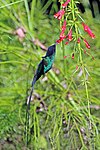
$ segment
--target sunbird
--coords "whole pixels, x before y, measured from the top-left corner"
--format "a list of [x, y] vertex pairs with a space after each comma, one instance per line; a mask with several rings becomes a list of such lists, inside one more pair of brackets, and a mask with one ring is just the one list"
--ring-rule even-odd
[[30, 135], [28, 135], [30, 131], [29, 128], [30, 130], [29, 126], [30, 126], [29, 122], [30, 116], [29, 109], [30, 111], [30, 105], [32, 94], [34, 89], [34, 85], [39, 78], [46, 73], [51, 69], [55, 58], [56, 48], [56, 44], [53, 45], [49, 47], [48, 48], [46, 55], [43, 57], [42, 58], [42, 59], [39, 64], [36, 71], [32, 82], [32, 86], [31, 90], [27, 103], [26, 116], [26, 120], [25, 125], [26, 133], [25, 131], [26, 135], [27, 144], [28, 146], [29, 136]]
[[39, 78], [46, 73], [51, 69], [55, 58], [56, 48], [56, 44], [53, 45], [49, 47], [48, 48], [46, 55], [43, 57], [42, 58], [42, 59], [38, 66], [33, 79], [32, 83], [32, 87], [29, 98], [27, 104], [28, 108], [27, 106], [28, 111], [30, 109], [30, 105], [32, 94], [34, 89], [34, 85]]

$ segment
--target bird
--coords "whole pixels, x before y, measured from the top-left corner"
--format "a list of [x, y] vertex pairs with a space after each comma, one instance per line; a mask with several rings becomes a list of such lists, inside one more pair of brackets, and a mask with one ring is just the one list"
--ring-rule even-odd
[[32, 81], [32, 86], [29, 97], [27, 101], [26, 115], [25, 128], [26, 140], [27, 146], [29, 141], [30, 126], [30, 120], [29, 122], [30, 118], [30, 104], [32, 96], [33, 90], [34, 90], [34, 86], [37, 80], [43, 75], [49, 71], [52, 67], [53, 63], [55, 59], [56, 49], [56, 44], [54, 44], [49, 47], [48, 48], [45, 56], [42, 57], [42, 59], [38, 65], [37, 69], [36, 70], [35, 74]]
[[55, 59], [56, 49], [56, 44], [51, 45], [50, 47], [48, 47], [46, 55], [42, 57], [42, 59], [38, 65], [37, 69], [36, 70], [35, 74], [33, 78], [31, 91], [28, 99], [27, 103], [28, 109], [27, 107], [28, 111], [30, 109], [30, 105], [32, 94], [34, 89], [34, 85], [39, 78], [43, 75], [45, 75], [45, 73], [47, 73], [52, 67], [53, 63]]

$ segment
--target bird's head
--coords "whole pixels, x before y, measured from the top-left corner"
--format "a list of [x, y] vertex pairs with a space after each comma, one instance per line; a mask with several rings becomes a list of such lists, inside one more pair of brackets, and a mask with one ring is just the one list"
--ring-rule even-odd
[[53, 45], [49, 47], [48, 48], [46, 55], [42, 58], [44, 58], [48, 56], [50, 56], [54, 54], [56, 50], [56, 44]]

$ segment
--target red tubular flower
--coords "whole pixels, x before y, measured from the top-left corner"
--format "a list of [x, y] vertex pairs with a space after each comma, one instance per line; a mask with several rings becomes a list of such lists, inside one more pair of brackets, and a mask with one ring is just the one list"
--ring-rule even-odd
[[66, 42], [65, 45], [68, 45], [69, 43], [70, 42]]
[[56, 41], [57, 44], [61, 43], [62, 39], [61, 38], [57, 40]]
[[83, 21], [82, 24], [85, 32], [86, 31], [87, 33], [88, 26], [86, 24], [85, 25]]
[[66, 37], [63, 33], [63, 35], [60, 34], [60, 39], [64, 40]]
[[91, 38], [94, 39], [95, 37], [95, 36], [92, 32], [90, 28], [89, 27], [87, 31]]
[[65, 39], [64, 31], [65, 33], [66, 27], [66, 20], [64, 20], [63, 26], [61, 28], [60, 38], [64, 37]]
[[68, 56], [64, 56], [64, 59], [68, 58], [66, 57]]
[[66, 29], [66, 20], [64, 20], [64, 22], [61, 28], [61, 32], [63, 35]]
[[65, 8], [68, 4], [70, 1], [71, 0], [67, 0], [66, 2], [62, 4], [62, 7]]
[[72, 39], [72, 30], [71, 28], [68, 34], [68, 41], [71, 41]]
[[74, 59], [74, 52], [72, 55], [72, 59]]
[[87, 48], [90, 49], [90, 46], [86, 39], [83, 39], [84, 42]]
[[77, 43], [80, 43], [80, 38], [78, 38]]
[[70, 57], [70, 55], [65, 55], [64, 58], [65, 59]]
[[65, 11], [63, 9], [61, 10], [55, 14], [54, 13], [54, 17], [58, 19], [59, 20], [61, 20], [63, 15], [65, 14]]
[[61, 28], [60, 38], [55, 42], [59, 43], [65, 39], [66, 37], [64, 31], [65, 33], [66, 27], [66, 20], [64, 20], [64, 22]]
[[92, 31], [87, 25], [82, 22], [82, 23], [85, 33], [86, 31], [93, 40], [95, 37], [95, 36]]
[[63, 36], [62, 36], [56, 41], [58, 44], [62, 42], [66, 37], [64, 34]]

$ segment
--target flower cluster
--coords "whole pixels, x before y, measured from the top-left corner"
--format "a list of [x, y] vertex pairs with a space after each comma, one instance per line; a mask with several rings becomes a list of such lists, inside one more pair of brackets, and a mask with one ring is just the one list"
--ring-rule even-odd
[[[62, 42], [62, 41], [66, 39], [67, 41], [66, 40], [65, 45], [69, 44], [69, 42], [73, 41], [71, 40], [75, 41], [76, 38], [77, 40], [77, 44], [80, 44], [81, 42], [81, 38], [84, 43], [86, 47], [86, 48], [90, 49], [90, 45], [86, 39], [81, 36], [79, 32], [76, 34], [75, 32], [75, 37], [73, 33], [74, 29], [75, 26], [74, 25], [70, 25], [70, 27], [67, 27], [68, 28], [68, 32], [67, 34], [65, 33], [66, 31], [66, 20], [64, 20], [65, 16], [66, 10], [65, 8], [67, 7], [71, 0], [68, 0], [60, 6], [63, 8], [55, 14], [54, 15], [55, 18], [59, 20], [63, 19], [62, 20], [63, 23], [62, 23], [60, 35], [58, 40], [56, 40], [57, 45], [58, 44]], [[95, 37], [95, 36], [91, 29], [90, 29], [88, 25], [87, 25], [83, 22], [82, 21], [82, 25], [85, 32], [88, 33], [88, 34], [93, 40]], [[72, 53], [72, 59], [74, 59], [74, 53]], [[75, 22], [73, 23], [75, 24]], [[67, 25], [69, 26], [69, 24]], [[66, 58], [65, 56], [64, 58]]]
[[61, 31], [59, 39], [56, 41], [58, 44], [64, 40], [65, 39], [69, 40], [64, 44], [67, 45], [71, 40], [72, 42], [72, 29], [70, 29], [67, 35], [65, 35], [66, 27], [66, 20], [64, 20], [64, 22], [61, 28]]
[[[55, 14], [54, 13], [54, 17], [58, 19], [59, 20], [63, 19], [62, 18], [65, 14], [65, 9], [70, 1], [71, 0], [67, 0], [66, 2], [62, 4], [62, 9]], [[66, 25], [66, 21], [65, 19], [61, 28], [61, 31], [59, 39], [56, 41], [58, 44], [64, 40], [67, 36], [65, 35]], [[72, 34], [70, 30], [70, 34], [69, 32], [68, 37], [69, 41], [71, 41], [71, 34]], [[66, 44], [66, 43], [65, 42], [65, 44]]]
[[65, 39], [66, 38], [65, 34], [66, 26], [66, 20], [64, 20], [64, 22], [61, 28], [60, 38], [55, 42], [59, 43]]
[[68, 4], [70, 1], [71, 0], [67, 0], [66, 2], [61, 5], [63, 6], [61, 7], [66, 8]]
[[62, 9], [55, 14], [54, 13], [54, 17], [58, 19], [59, 20], [61, 20], [65, 13], [65, 10], [64, 10], [67, 6], [70, 1], [71, 0], [67, 0], [66, 2], [62, 4], [62, 8], [64, 9]]
[[82, 23], [83, 27], [84, 27], [84, 31], [88, 33], [91, 38], [94, 39], [95, 37], [95, 36], [89, 27], [84, 23]]
[[59, 20], [63, 19], [62, 18], [63, 15], [64, 17], [65, 11], [63, 10], [61, 10], [55, 14], [54, 13], [54, 17], [58, 19]]
[[[89, 27], [90, 26], [87, 26], [83, 21], [82, 24], [85, 32], [87, 32], [89, 36], [93, 39], [95, 38], [95, 36], [92, 31]], [[83, 39], [84, 42], [86, 46], [86, 48], [90, 49], [90, 46], [86, 39]]]

